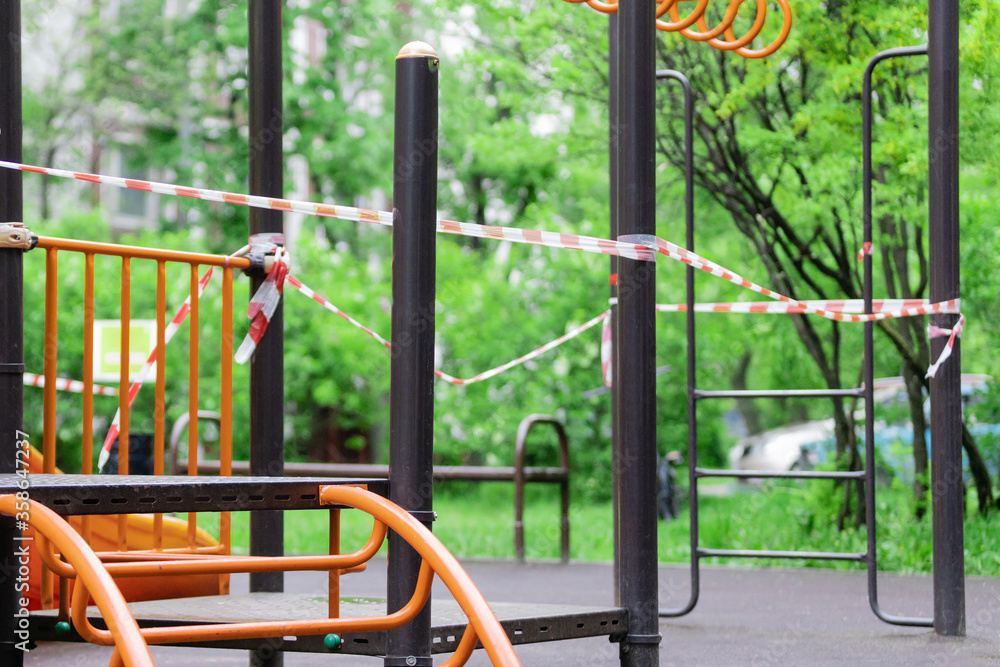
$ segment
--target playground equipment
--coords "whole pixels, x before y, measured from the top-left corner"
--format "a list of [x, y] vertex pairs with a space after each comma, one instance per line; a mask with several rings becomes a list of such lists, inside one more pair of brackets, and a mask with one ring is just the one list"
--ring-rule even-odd
[[[773, 41], [763, 48], [755, 50], [744, 48], [758, 37], [764, 26], [768, 10], [768, 0], [756, 0], [756, 15], [752, 25], [745, 34], [737, 38], [732, 28], [743, 0], [730, 0], [720, 23], [710, 30], [705, 17], [710, 0], [698, 0], [691, 12], [681, 19], [678, 7], [680, 3], [695, 0], [663, 0], [657, 3], [655, 26], [657, 30], [670, 33], [677, 32], [691, 41], [706, 42], [713, 48], [723, 51], [732, 51], [747, 59], [757, 59], [766, 57], [777, 51], [785, 42], [791, 30], [793, 20], [792, 11], [788, 0], [777, 0], [782, 16], [782, 23], [779, 34]], [[575, 4], [586, 4], [597, 11], [606, 14], [618, 13], [619, 3], [599, 0], [563, 0]], [[670, 21], [660, 20], [665, 14], [669, 14]], [[697, 25], [699, 31], [690, 30], [692, 25]], [[726, 39], [717, 39], [723, 34]]]
[[[536, 414], [524, 418], [517, 428], [514, 466], [435, 466], [433, 472], [434, 481], [512, 482], [514, 486], [514, 541], [516, 558], [520, 562], [525, 562], [524, 521], [524, 491], [526, 483], [547, 483], [558, 484], [560, 489], [560, 558], [563, 563], [569, 562], [569, 443], [563, 424], [554, 417]], [[290, 477], [331, 477], [336, 478], [365, 477], [387, 478], [390, 466], [375, 464], [360, 464], [291, 462], [285, 464], [284, 473]], [[551, 467], [525, 466], [527, 436], [537, 425], [551, 425], [557, 433], [560, 465]], [[182, 415], [172, 430], [169, 452], [170, 461], [169, 474], [173, 475], [182, 469], [187, 469], [188, 461], [179, 458], [180, 437], [188, 421], [187, 415]], [[222, 468], [221, 461], [199, 459], [197, 465], [198, 474], [218, 475]], [[246, 475], [249, 470], [249, 462], [235, 460], [231, 465], [232, 475]], [[198, 411], [199, 420], [220, 423], [220, 415], [210, 411]]]
[[[864, 480], [867, 491], [868, 551], [860, 554], [805, 554], [700, 548], [697, 527], [697, 479], [710, 476], [730, 476], [728, 472], [697, 468], [696, 403], [700, 400], [714, 398], [787, 395], [791, 392], [705, 392], [697, 389], [694, 350], [694, 268], [706, 268], [700, 261], [687, 268], [687, 372], [691, 509], [691, 595], [685, 606], [658, 612], [665, 617], [685, 615], [695, 607], [699, 592], [698, 562], [703, 556], [844, 558], [868, 563], [870, 604], [878, 617], [888, 622], [906, 625], [933, 625], [940, 635], [962, 635], [965, 631], [964, 573], [961, 471], [960, 363], [931, 366], [932, 370], [948, 372], [931, 381], [935, 450], [932, 457], [934, 500], [934, 620], [895, 617], [882, 612], [878, 602], [875, 534], [874, 465], [863, 471], [841, 474]], [[632, 24], [650, 19], [626, 15], [634, 10], [630, 3], [621, 5], [621, 16], [609, 22], [609, 114], [611, 154], [610, 237], [622, 239], [627, 234], [652, 234], [652, 148], [643, 144], [642, 137], [652, 135], [653, 94], [643, 86], [655, 76], [645, 64], [653, 59], [647, 24], [638, 29]], [[957, 101], [957, 10], [946, 2], [931, 0], [929, 13], [930, 97], [933, 101], [929, 117], [930, 151], [930, 228], [932, 273], [931, 302], [938, 304], [958, 298]], [[643, 357], [653, 345], [650, 323], [641, 317], [649, 306], [643, 283], [652, 283], [652, 271], [634, 275], [634, 263], [611, 258], [612, 347], [615, 351], [612, 372], [613, 453], [615, 470], [640, 456], [634, 442], [652, 440], [656, 427], [648, 413], [637, 407], [643, 395], [655, 391], [655, 361]], [[636, 562], [629, 556], [635, 542], [634, 526], [616, 525], [616, 598], [629, 607], [635, 595]], [[690, 86], [682, 74], [665, 70], [658, 75], [680, 81], [685, 86], [687, 251], [693, 250], [693, 140]], [[871, 248], [870, 79], [872, 66], [885, 57], [912, 54], [906, 48], [877, 55], [866, 71], [864, 248]], [[842, 393], [864, 397], [867, 411], [866, 460], [873, 461], [872, 376], [872, 321], [865, 322], [866, 387]], [[616, 507], [630, 506], [640, 494], [633, 479], [625, 487], [615, 476]], [[865, 310], [872, 318], [871, 255], [863, 250]], [[932, 338], [931, 359], [958, 352], [958, 339], [954, 335], [947, 341]], [[954, 333], [961, 328], [962, 318], [936, 310], [931, 324]], [[647, 587], [656, 581], [649, 573], [642, 580]], [[630, 46], [627, 58], [620, 51], [622, 43]], [[832, 393], [824, 390], [808, 394], [823, 396]], [[641, 323], [645, 338], [636, 334]], [[643, 628], [654, 627], [644, 618]]]
[[[428, 665], [431, 653], [455, 647], [432, 621], [431, 604], [423, 605], [431, 566], [445, 579], [471, 621], [458, 644], [461, 656], [480, 638], [495, 664], [518, 664], [509, 643], [606, 635], [619, 642], [624, 666], [658, 664], [655, 486], [655, 265], [636, 253], [645, 245], [618, 240], [607, 244], [633, 251], [622, 261], [612, 258], [616, 278], [615, 449], [616, 577], [621, 605], [596, 609], [562, 608], [544, 615], [523, 606], [510, 610], [500, 625], [426, 527], [432, 520], [433, 313], [438, 59], [426, 45], [412, 44], [397, 59], [393, 312], [392, 341], [406, 341], [393, 351], [390, 428], [390, 481], [304, 479], [283, 479], [281, 305], [251, 362], [251, 473], [254, 477], [169, 478], [38, 476], [31, 480], [32, 521], [69, 562], [49, 558], [49, 565], [62, 579], [78, 578], [72, 607], [32, 619], [39, 631], [50, 626], [56, 639], [70, 610], [78, 636], [117, 645], [113, 663], [149, 664], [146, 644], [203, 641], [245, 648], [250, 637], [295, 637], [279, 645], [283, 649], [361, 652], [360, 645], [375, 647], [389, 665]], [[281, 509], [331, 507], [331, 528], [339, 525], [337, 506], [359, 507], [377, 518], [373, 536], [363, 553], [379, 542], [383, 524], [391, 527], [387, 615], [379, 620], [323, 618], [300, 623], [256, 617], [248, 624], [210, 614], [207, 626], [137, 628], [133, 615], [125, 611], [109, 574], [251, 572], [251, 591], [281, 591], [280, 569], [348, 570], [360, 564], [352, 555], [281, 559]], [[612, 237], [653, 234], [655, 201], [652, 147], [655, 15], [627, 2], [616, 19], [618, 43], [631, 47], [630, 58], [614, 59], [614, 201]], [[216, 553], [109, 555], [103, 564], [50, 509], [66, 514], [251, 510], [251, 556], [235, 558]], [[953, 357], [932, 385], [935, 436], [935, 527], [935, 624], [943, 635], [965, 631], [961, 541], [937, 526], [962, 527], [956, 432], [961, 412], [951, 411], [950, 376], [959, 371], [957, 342]], [[8, 514], [20, 513], [18, 476], [12, 473], [21, 437], [21, 246], [0, 248], [0, 306], [5, 314], [0, 330], [0, 398], [11, 407], [0, 415], [1, 509]], [[280, 109], [281, 20], [279, 3], [250, 2], [250, 135], [255, 137], [272, 109]], [[957, 141], [938, 150], [931, 179], [932, 247], [948, 253], [948, 269], [932, 278], [932, 302], [957, 298]], [[957, 136], [954, 65], [957, 61], [957, 7], [931, 0], [931, 136]], [[185, 254], [169, 257], [147, 249], [79, 248], [74, 250], [123, 257], [122, 318], [128, 320], [128, 263], [133, 257], [190, 264], [193, 326], [197, 320], [198, 265], [215, 263], [229, 273], [230, 294], [233, 268], [252, 268], [251, 260]], [[8, 67], [0, 74], [6, 107], [0, 117], [0, 158], [20, 163], [20, 85], [18, 67]], [[271, 198], [281, 196], [281, 141], [251, 148], [251, 191]], [[20, 184], [11, 171], [0, 177], [0, 220], [20, 220]], [[275, 210], [253, 210], [251, 234], [281, 232], [280, 206]], [[6, 638], [18, 627], [12, 594], [0, 596], [0, 630]], [[107, 616], [110, 635], [91, 627], [84, 604], [89, 590]], [[0, 32], [19, 35], [17, 2], [0, 6]], [[0, 520], [0, 548], [7, 550], [19, 537], [13, 520]], [[55, 276], [57, 251], [75, 249], [54, 239], [41, 239]], [[151, 625], [172, 625], [150, 605], [132, 610]], [[0, 62], [19, 63], [18, 40], [0, 44]], [[5, 664], [20, 664], [19, 650], [12, 643], [0, 645]], [[119, 400], [127, 402], [127, 363], [123, 363]], [[127, 443], [129, 411], [122, 409], [120, 438]], [[326, 634], [322, 647], [298, 639]], [[336, 604], [336, 574], [332, 574], [329, 604]], [[54, 392], [54, 370], [46, 369], [46, 386]], [[332, 551], [339, 551], [337, 530], [331, 530]], [[344, 643], [341, 632], [366, 640]], [[128, 473], [127, 448], [123, 448], [122, 473]], [[123, 354], [128, 355], [127, 327], [123, 327]], [[197, 402], [188, 410], [196, 429]], [[47, 542], [39, 541], [42, 556], [49, 557]], [[254, 291], [265, 277], [256, 271]], [[46, 424], [54, 406], [46, 404]]]

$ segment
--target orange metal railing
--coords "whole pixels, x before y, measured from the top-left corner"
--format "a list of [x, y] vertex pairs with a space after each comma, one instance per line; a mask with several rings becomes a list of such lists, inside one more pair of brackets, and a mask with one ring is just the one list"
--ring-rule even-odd
[[[340, 585], [332, 582], [341, 572], [359, 568], [378, 551], [389, 527], [406, 540], [423, 558], [417, 583], [411, 599], [399, 611], [379, 617], [338, 618], [331, 607], [330, 617], [295, 621], [270, 621], [176, 626], [138, 629], [141, 637], [147, 644], [187, 643], [260, 638], [291, 635], [295, 636], [387, 630], [409, 623], [426, 604], [435, 574], [442, 579], [470, 621], [455, 652], [441, 667], [461, 667], [469, 658], [477, 643], [481, 642], [494, 665], [519, 666], [519, 661], [506, 634], [483, 597], [458, 562], [431, 532], [408, 513], [381, 496], [355, 486], [328, 485], [320, 487], [320, 505], [354, 507], [373, 516], [375, 520], [371, 537], [362, 548], [350, 554], [333, 554], [325, 556], [261, 557], [195, 554], [133, 553], [107, 554], [101, 564], [94, 555], [81, 566], [75, 557], [60, 561], [49, 540], [63, 551], [50, 526], [40, 531], [38, 547], [42, 558], [56, 573], [67, 579], [76, 579], [70, 610], [73, 626], [83, 639], [96, 644], [113, 646], [125, 656], [122, 633], [94, 627], [87, 615], [87, 601], [96, 580], [91, 572], [92, 560], [114, 577], [152, 577], [188, 574], [310, 570], [331, 571], [331, 605]], [[12, 496], [0, 497], [0, 513], [13, 506]], [[63, 521], [43, 506], [43, 517], [51, 523]], [[339, 509], [332, 507], [331, 528], [339, 525]], [[105, 579], [96, 582], [102, 595], [107, 596]], [[331, 531], [331, 545], [339, 541], [339, 532]], [[73, 531], [63, 522], [66, 531]]]
[[[232, 474], [233, 271], [249, 268], [249, 259], [47, 237], [39, 237], [38, 248], [45, 250], [45, 328], [44, 371], [46, 382], [43, 398], [43, 473], [55, 473], [57, 406], [55, 387], [58, 363], [59, 263], [60, 253], [79, 253], [84, 256], [83, 361], [82, 424], [83, 428], [81, 469], [84, 474], [93, 474], [93, 389], [95, 298], [95, 256], [116, 257], [121, 259], [120, 314], [121, 336], [119, 390], [119, 474], [129, 474], [128, 446], [130, 426], [129, 401], [132, 300], [131, 288], [133, 260], [156, 262], [156, 357], [155, 362], [153, 472], [158, 476], [164, 474], [166, 406], [166, 358], [165, 335], [167, 327], [167, 263], [186, 265], [190, 270], [188, 445], [188, 475], [197, 475], [199, 378], [199, 275], [202, 267], [222, 270], [220, 425], [221, 475]], [[187, 552], [230, 553], [231, 519], [229, 513], [220, 514], [220, 545], [213, 547], [198, 546], [197, 514], [190, 513], [187, 520]], [[41, 582], [41, 603], [43, 608], [53, 607], [53, 578], [44, 567]], [[121, 514], [114, 539], [120, 552], [128, 549], [128, 518]], [[163, 516], [159, 513], [153, 517], [153, 551], [163, 551]], [[84, 516], [80, 532], [89, 543], [92, 536], [92, 519]], [[219, 585], [219, 593], [228, 592], [228, 578], [222, 578]]]

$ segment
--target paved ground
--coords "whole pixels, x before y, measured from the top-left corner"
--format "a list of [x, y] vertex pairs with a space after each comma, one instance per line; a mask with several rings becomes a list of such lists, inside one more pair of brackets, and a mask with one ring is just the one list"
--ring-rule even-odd
[[[972, 578], [967, 579], [967, 638], [946, 640], [925, 629], [889, 626], [876, 619], [868, 607], [865, 574], [823, 570], [706, 568], [702, 572], [702, 594], [696, 610], [686, 617], [661, 622], [661, 665], [961, 665], [1000, 665], [1000, 579]], [[541, 564], [518, 566], [508, 562], [466, 562], [467, 570], [489, 600], [604, 605], [612, 600], [611, 567], [599, 564]], [[524, 665], [590, 667], [617, 664], [617, 647], [600, 638], [518, 647], [517, 651]], [[926, 616], [932, 609], [930, 577], [881, 575], [879, 597], [885, 611], [896, 614]], [[48, 644], [29, 654], [26, 664], [35, 667], [88, 667], [108, 664], [110, 650], [87, 645]], [[154, 657], [160, 667], [193, 667], [197, 665], [248, 666], [248, 653], [180, 648], [154, 648]], [[677, 607], [688, 600], [688, 570], [673, 566], [660, 568], [660, 605]], [[344, 578], [344, 596], [382, 596], [384, 589], [384, 562], [374, 562], [367, 573]], [[382, 661], [366, 658], [286, 654], [287, 667], [338, 665], [346, 667], [377, 667]], [[288, 575], [286, 587], [291, 592], [323, 591], [323, 574], [297, 573]], [[234, 577], [233, 592], [246, 591], [246, 577]], [[469, 664], [488, 665], [484, 655], [477, 655]]]

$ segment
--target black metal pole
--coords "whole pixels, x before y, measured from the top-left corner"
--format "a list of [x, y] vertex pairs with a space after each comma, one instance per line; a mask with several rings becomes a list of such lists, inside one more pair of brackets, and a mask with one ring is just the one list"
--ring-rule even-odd
[[[0, 473], [15, 473], [18, 433], [23, 427], [23, 251], [19, 249], [0, 249]], [[22, 129], [20, 0], [0, 0], [0, 159], [17, 162], [22, 160]], [[19, 534], [12, 517], [1, 517], [0, 522], [0, 647], [0, 664], [21, 667], [24, 653], [15, 644], [22, 640], [14, 634], [18, 626], [18, 594], [15, 589], [18, 566], [15, 550], [15, 539]], [[21, 172], [13, 170], [4, 170], [0, 175], [0, 222], [21, 222], [23, 217]]]
[[[959, 100], [959, 4], [957, 0], [929, 0], [928, 54], [929, 58], [929, 231], [930, 299], [935, 302], [959, 298]], [[934, 600], [934, 628], [939, 635], [964, 636], [966, 627], [965, 600], [962, 453], [962, 415], [960, 389], [961, 361], [959, 340], [956, 339], [950, 360], [940, 367], [930, 384], [931, 416], [931, 477], [933, 520]], [[956, 315], [939, 314], [931, 316], [931, 324], [950, 329], [956, 322]], [[930, 341], [930, 357], [935, 360], [945, 346], [945, 338], [935, 338]]]
[[[435, 292], [437, 192], [438, 87], [439, 58], [433, 48], [422, 42], [411, 42], [402, 48], [396, 60], [394, 172], [394, 205], [390, 385], [390, 499], [430, 528], [433, 520], [433, 461]], [[385, 666], [431, 666], [430, 600], [419, 615], [409, 623], [388, 633]], [[389, 613], [397, 611], [412, 597], [422, 559], [402, 538], [391, 532], [389, 539], [387, 598]]]
[[[271, 0], [250, 0], [248, 8], [249, 34], [248, 50], [250, 194], [278, 197], [283, 195], [282, 3]], [[263, 476], [282, 476], [284, 469], [283, 304], [279, 304], [250, 362], [250, 474]], [[283, 514], [278, 511], [255, 511], [250, 515], [250, 554], [261, 556], [283, 556]], [[250, 235], [283, 231], [282, 212], [253, 208], [250, 213]], [[250, 590], [254, 592], [283, 592], [283, 572], [250, 574]], [[268, 642], [264, 648], [251, 656], [251, 664], [279, 667], [283, 664], [282, 654], [274, 650], [273, 642]], [[256, 292], [266, 276], [259, 274], [251, 277], [251, 294]]]
[[[629, 611], [629, 630], [620, 647], [621, 663], [630, 667], [653, 667], [659, 663], [657, 542], [657, 521], [655, 503], [656, 433], [655, 338], [655, 263], [622, 258], [619, 262], [618, 299], [618, 340], [615, 348], [618, 422], [621, 442], [621, 459], [615, 473], [619, 478], [619, 497], [616, 509], [620, 533], [620, 604]], [[618, 225], [620, 235], [655, 235], [655, 3], [625, 2], [619, 4], [618, 133]]]
[[[933, 619], [895, 616], [885, 613], [881, 608], [878, 598], [878, 577], [876, 523], [876, 479], [874, 429], [874, 322], [866, 322], [864, 326], [864, 382], [865, 420], [865, 477], [867, 544], [867, 574], [870, 607], [878, 618], [890, 624], [908, 626], [929, 627], [933, 625]], [[926, 46], [891, 48], [876, 54], [869, 62], [863, 75], [863, 243], [870, 244], [873, 239], [872, 208], [872, 135], [873, 131], [872, 86], [874, 68], [880, 62], [887, 59], [928, 54]], [[872, 313], [873, 285], [872, 258], [870, 254], [864, 257], [863, 295], [866, 313]]]
[[[609, 86], [608, 110], [609, 118], [609, 238], [613, 240], [618, 236], [618, 72], [618, 14], [610, 14], [608, 22], [609, 57], [609, 68], [608, 72]], [[617, 335], [618, 256], [610, 255], [610, 319], [612, 352], [616, 349]], [[618, 390], [616, 382], [612, 382], [611, 390], [612, 452], [612, 470], [617, 471], [621, 466], [620, 438], [617, 405]], [[613, 517], [613, 548], [614, 604], [620, 605], [620, 565], [619, 560], [620, 538], [617, 511]], [[619, 474], [612, 474], [613, 505], [617, 508], [619, 495]], [[618, 362], [613, 352], [611, 360], [612, 379]]]
[[[695, 269], [689, 265], [686, 269], [686, 283], [687, 393], [688, 449], [690, 536], [690, 576], [691, 588], [688, 602], [681, 607], [669, 609], [659, 609], [659, 617], [677, 617], [685, 615], [695, 608], [700, 594], [700, 570], [698, 513], [697, 468], [698, 457], [697, 446], [696, 354], [695, 335], [695, 291], [694, 287]], [[656, 79], [672, 79], [682, 84], [684, 99], [685, 149], [685, 226], [686, 248], [694, 253], [694, 161], [693, 138], [693, 97], [690, 83], [685, 75], [674, 70], [657, 70]]]

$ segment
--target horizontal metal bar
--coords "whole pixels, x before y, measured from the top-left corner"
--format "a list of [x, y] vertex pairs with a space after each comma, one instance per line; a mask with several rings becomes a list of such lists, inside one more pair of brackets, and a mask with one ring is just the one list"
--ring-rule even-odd
[[783, 471], [745, 470], [716, 469], [696, 468], [695, 475], [700, 478], [728, 478], [751, 479], [824, 479], [828, 480], [859, 479], [864, 479], [865, 471]]
[[697, 553], [700, 558], [711, 557], [756, 558], [794, 559], [807, 560], [849, 561], [864, 562], [867, 557], [867, 553], [831, 552], [787, 551], [767, 550], [750, 550], [728, 549], [699, 548]]
[[[345, 464], [293, 462], [284, 464], [284, 475], [290, 477], [321, 477], [344, 478], [369, 477], [388, 477], [388, 466], [375, 464]], [[462, 466], [434, 466], [434, 480], [497, 481], [513, 481], [515, 468], [509, 467]], [[526, 482], [540, 482], [559, 483], [568, 480], [568, 473], [565, 469], [557, 467], [525, 467], [524, 472]], [[220, 471], [220, 461], [198, 461], [198, 473], [206, 475], [218, 475]], [[232, 471], [234, 475], [245, 475], [249, 473], [249, 464], [245, 461], [232, 461]], [[178, 462], [178, 469], [186, 469], [187, 462], [182, 460]]]
[[850, 389], [819, 389], [781, 390], [724, 390], [716, 391], [694, 390], [694, 398], [699, 400], [709, 398], [716, 399], [769, 398], [819, 398], [842, 397], [863, 397], [864, 388], [852, 388]]
[[[388, 493], [388, 480], [359, 477], [333, 480], [329, 477], [297, 478], [259, 477], [210, 477], [125, 475], [31, 474], [30, 479], [31, 499], [42, 503], [60, 515], [84, 515], [183, 512], [211, 512], [257, 510], [320, 509], [319, 486], [330, 484], [364, 485], [372, 492], [384, 496]], [[0, 495], [19, 492], [18, 482], [23, 480], [14, 474], [2, 474], [0, 478]]]
[[62, 250], [99, 255], [158, 260], [208, 266], [229, 267], [239, 270], [249, 269], [251, 263], [248, 258], [167, 250], [115, 244], [46, 237], [39, 237], [38, 248], [56, 248]]

